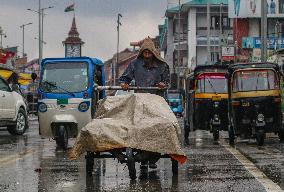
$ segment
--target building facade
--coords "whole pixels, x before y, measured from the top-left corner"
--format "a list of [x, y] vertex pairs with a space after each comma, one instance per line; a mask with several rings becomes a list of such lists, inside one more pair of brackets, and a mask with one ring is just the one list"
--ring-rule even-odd
[[233, 19], [228, 18], [228, 0], [193, 0], [176, 7], [166, 10], [166, 21], [164, 25], [165, 29], [160, 32], [161, 39], [160, 40], [162, 50], [165, 54], [165, 58], [170, 66], [171, 70], [171, 73], [176, 73], [181, 75], [185, 68], [192, 70], [198, 65], [213, 64], [222, 60], [221, 55], [221, 47], [223, 46], [234, 45], [233, 36]]

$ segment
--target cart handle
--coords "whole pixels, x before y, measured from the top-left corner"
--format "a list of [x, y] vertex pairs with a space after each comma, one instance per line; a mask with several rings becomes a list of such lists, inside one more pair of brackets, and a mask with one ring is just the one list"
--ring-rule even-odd
[[[99, 91], [104, 90], [126, 90], [124, 89], [120, 86], [95, 86], [94, 89]], [[163, 89], [156, 87], [128, 87], [127, 91], [128, 90], [165, 90], [168, 88], [163, 88]]]

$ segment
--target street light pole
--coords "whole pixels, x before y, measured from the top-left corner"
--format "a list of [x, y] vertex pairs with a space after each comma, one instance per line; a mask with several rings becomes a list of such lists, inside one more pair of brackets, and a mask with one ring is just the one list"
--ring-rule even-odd
[[24, 47], [24, 32], [25, 26], [30, 25], [33, 23], [26, 23], [28, 24], [24, 24], [19, 27], [22, 28], [23, 38], [22, 51], [22, 56], [24, 59], [25, 54]]
[[39, 0], [39, 7], [38, 11], [36, 10], [28, 9], [26, 10], [32, 11], [38, 14], [39, 16], [39, 33], [38, 37], [39, 47], [39, 62], [40, 64], [43, 56], [43, 21], [44, 17], [45, 13], [44, 15], [44, 10], [52, 8], [54, 8], [54, 6], [50, 6], [45, 8], [41, 8], [41, 0]]
[[42, 31], [41, 27], [42, 23], [41, 25], [41, 0], [39, 0], [38, 16], [39, 22], [39, 37], [38, 35], [39, 43], [38, 41], [39, 45], [39, 62], [38, 60], [39, 66], [42, 60], [42, 42], [41, 42], [42, 40], [41, 29]]
[[210, 4], [208, 0], [207, 5], [207, 64], [211, 64], [211, 54], [210, 39], [210, 22], [211, 24], [210, 19]]
[[181, 68], [180, 63], [180, 40], [181, 42], [180, 35], [180, 21], [181, 9], [180, 5], [181, 6], [180, 0], [179, 0], [179, 4], [178, 19], [178, 48], [177, 52], [178, 50], [178, 54], [177, 58], [178, 56], [177, 62], [178, 60], [177, 64], [178, 68], [177, 72], [178, 70], [177, 78], [178, 83], [177, 81], [177, 87], [179, 90], [180, 86], [180, 66]]
[[261, 3], [261, 44], [262, 42], [261, 51], [261, 60], [262, 62], [266, 62], [267, 60], [267, 0], [262, 0]]
[[113, 84], [116, 85], [116, 80], [117, 70], [119, 59], [119, 36], [120, 38], [119, 34], [119, 30], [121, 25], [122, 25], [120, 21], [120, 18], [122, 18], [122, 16], [119, 12], [117, 18], [117, 51], [116, 62], [113, 66], [114, 73], [113, 74]]

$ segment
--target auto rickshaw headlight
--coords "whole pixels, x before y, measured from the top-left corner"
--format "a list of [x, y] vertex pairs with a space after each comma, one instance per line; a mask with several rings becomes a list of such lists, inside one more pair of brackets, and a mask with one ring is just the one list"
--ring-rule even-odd
[[215, 108], [219, 107], [219, 102], [214, 102], [214, 106]]
[[47, 111], [47, 105], [44, 103], [39, 103], [38, 106], [38, 111], [41, 112], [42, 112], [42, 113]]
[[264, 121], [264, 115], [262, 114], [258, 114], [257, 119], [257, 120], [261, 122]]
[[81, 102], [78, 107], [78, 110], [81, 112], [85, 112], [89, 109], [90, 103], [89, 101], [84, 101], [86, 102]]

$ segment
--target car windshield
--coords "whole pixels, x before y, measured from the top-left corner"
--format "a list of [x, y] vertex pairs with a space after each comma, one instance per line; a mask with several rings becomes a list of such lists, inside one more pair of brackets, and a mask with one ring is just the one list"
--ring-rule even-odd
[[85, 91], [88, 87], [88, 67], [87, 63], [83, 62], [78, 63], [76, 62], [59, 62], [57, 63], [50, 63], [44, 66], [43, 76], [42, 79], [41, 84], [41, 88], [46, 92], [54, 92], [58, 93], [69, 92], [80, 92]]
[[269, 90], [276, 89], [278, 88], [277, 79], [275, 75], [275, 72], [271, 70], [251, 70], [247, 71], [239, 71], [234, 74], [233, 79], [233, 92], [257, 91], [264, 90]]
[[197, 87], [196, 92], [199, 93], [227, 93], [227, 81], [223, 75], [202, 75], [197, 81]]

